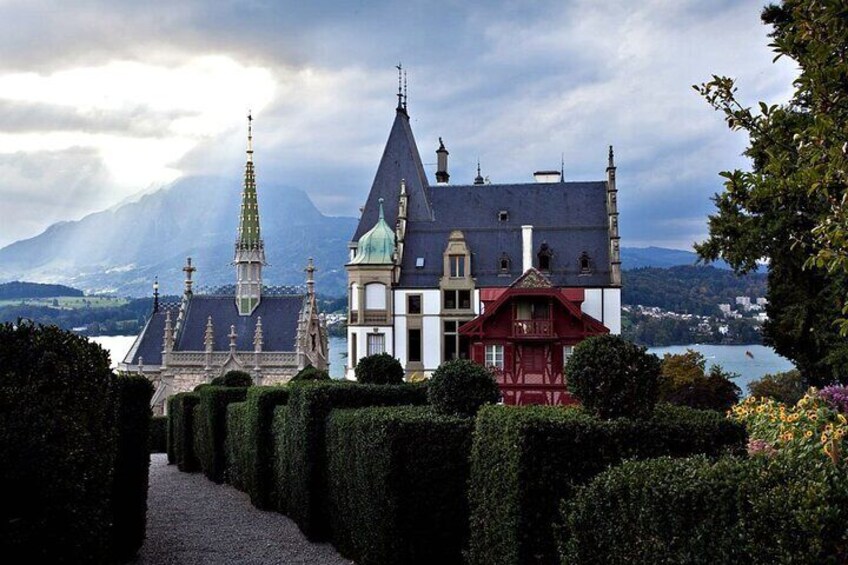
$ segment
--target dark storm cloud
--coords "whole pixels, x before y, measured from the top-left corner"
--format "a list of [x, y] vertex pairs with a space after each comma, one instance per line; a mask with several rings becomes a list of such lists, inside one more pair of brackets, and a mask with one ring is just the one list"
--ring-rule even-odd
[[[761, 98], [779, 102], [788, 89], [792, 72], [771, 64], [765, 29], [758, 21], [761, 0], [706, 2], [695, 1], [634, 3], [629, 1], [472, 2], [450, 1], [365, 2], [193, 1], [93, 1], [73, 2], [28, 0], [0, 2], [0, 70], [47, 73], [72, 66], [94, 66], [118, 59], [176, 66], [192, 55], [221, 54], [271, 70], [280, 87], [276, 99], [257, 116], [257, 165], [260, 177], [306, 189], [325, 213], [355, 215], [366, 195], [393, 117], [395, 78], [393, 65], [401, 59], [409, 72], [409, 98], [413, 127], [425, 163], [432, 163], [438, 136], [444, 137], [450, 151], [452, 180], [467, 182], [474, 176], [477, 158], [493, 182], [523, 181], [537, 168], [558, 168], [563, 156], [568, 179], [603, 179], [607, 144], [616, 145], [624, 245], [658, 242], [683, 248], [704, 235], [710, 195], [721, 188], [717, 171], [745, 164], [739, 156], [745, 140], [726, 131], [720, 119], [689, 87], [717, 72], [739, 76], [751, 102]], [[171, 118], [158, 112], [97, 116], [41, 107], [14, 107], [0, 104], [3, 131], [37, 131], [42, 127], [124, 132], [131, 136], [154, 135]], [[232, 130], [200, 143], [178, 163], [183, 172], [239, 175], [244, 132]], [[328, 78], [313, 84], [301, 72], [313, 72]]]

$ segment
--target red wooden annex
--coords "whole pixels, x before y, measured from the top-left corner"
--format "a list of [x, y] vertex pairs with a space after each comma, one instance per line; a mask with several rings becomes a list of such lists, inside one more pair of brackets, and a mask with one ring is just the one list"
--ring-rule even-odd
[[555, 288], [539, 270], [529, 269], [507, 289], [482, 289], [483, 314], [459, 327], [459, 333], [469, 338], [472, 360], [494, 369], [506, 405], [542, 404], [547, 405], [566, 405], [574, 402], [567, 389], [562, 368], [573, 346], [589, 336], [610, 332], [601, 322], [581, 311], [584, 294], [583, 288]]

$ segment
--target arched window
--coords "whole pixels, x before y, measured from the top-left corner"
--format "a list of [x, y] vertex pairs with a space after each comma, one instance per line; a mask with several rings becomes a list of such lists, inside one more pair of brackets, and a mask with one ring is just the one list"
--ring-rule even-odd
[[542, 242], [538, 254], [537, 252], [538, 262], [538, 267], [540, 271], [551, 271], [551, 261], [553, 253], [550, 248], [546, 242]]
[[370, 283], [365, 286], [365, 295], [366, 293], [365, 304], [366, 310], [386, 310], [386, 286], [381, 283]]
[[499, 273], [507, 273], [510, 271], [511, 261], [509, 257], [506, 253], [503, 253], [499, 260]]

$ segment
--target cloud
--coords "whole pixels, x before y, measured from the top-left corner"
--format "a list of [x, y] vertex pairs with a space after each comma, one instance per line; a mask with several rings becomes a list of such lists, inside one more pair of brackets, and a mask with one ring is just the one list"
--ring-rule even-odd
[[[709, 2], [625, 1], [474, 2], [418, 0], [404, 2], [150, 1], [81, 1], [71, 9], [57, 0], [4, 0], [0, 10], [0, 156], [48, 151], [57, 156], [42, 189], [61, 191], [61, 155], [89, 149], [113, 187], [112, 203], [152, 184], [182, 174], [220, 174], [237, 179], [243, 163], [245, 109], [255, 109], [258, 180], [305, 188], [325, 213], [355, 216], [369, 189], [393, 116], [396, 61], [402, 59], [409, 72], [410, 113], [424, 163], [432, 163], [439, 135], [450, 149], [452, 181], [470, 183], [479, 157], [485, 174], [496, 182], [528, 181], [533, 170], [558, 167], [562, 155], [570, 179], [603, 179], [607, 144], [616, 145], [624, 244], [660, 242], [682, 248], [704, 235], [710, 195], [721, 188], [717, 171], [746, 164], [740, 156], [746, 140], [730, 131], [690, 87], [716, 73], [739, 77], [740, 91], [747, 100], [786, 101], [795, 69], [787, 61], [772, 64], [766, 29], [759, 21], [762, 0]], [[10, 182], [0, 179], [0, 198], [11, 203]]]

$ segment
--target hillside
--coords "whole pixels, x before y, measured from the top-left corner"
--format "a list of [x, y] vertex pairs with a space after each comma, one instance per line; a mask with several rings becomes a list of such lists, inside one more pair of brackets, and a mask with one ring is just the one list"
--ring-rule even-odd
[[[240, 181], [214, 177], [188, 177], [132, 203], [87, 216], [79, 221], [56, 223], [36, 237], [16, 242], [0, 249], [0, 280], [28, 280], [72, 285], [90, 292], [107, 292], [135, 296], [149, 295], [153, 277], [158, 275], [163, 293], [181, 293], [183, 276], [181, 269], [187, 256], [192, 256], [197, 268], [196, 279], [199, 286], [215, 286], [234, 283], [231, 263], [239, 209]], [[263, 185], [258, 189], [263, 233], [269, 265], [264, 272], [266, 284], [277, 285], [301, 284], [304, 279], [303, 269], [308, 256], [313, 256], [317, 267], [316, 279], [319, 291], [331, 295], [344, 294], [346, 276], [343, 268], [347, 255], [347, 244], [356, 224], [355, 218], [323, 216], [302, 190], [276, 185]]]
[[12, 300], [34, 298], [63, 297], [82, 297], [84, 294], [82, 290], [62, 285], [33, 283], [31, 282], [14, 281], [6, 283], [0, 284], [0, 300]]
[[650, 267], [625, 271], [623, 275], [622, 304], [630, 305], [654, 306], [670, 311], [700, 315], [717, 315], [719, 303], [734, 303], [737, 296], [761, 297], [766, 295], [766, 285], [767, 275], [763, 273], [755, 273], [743, 276], [737, 276], [730, 271], [712, 267], [694, 266], [677, 266], [665, 269]]

